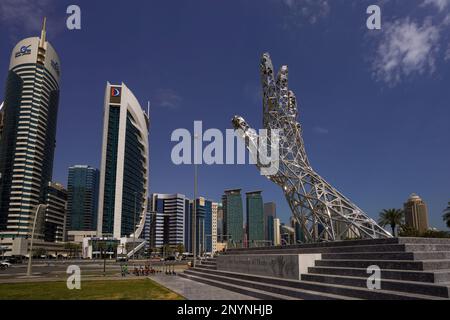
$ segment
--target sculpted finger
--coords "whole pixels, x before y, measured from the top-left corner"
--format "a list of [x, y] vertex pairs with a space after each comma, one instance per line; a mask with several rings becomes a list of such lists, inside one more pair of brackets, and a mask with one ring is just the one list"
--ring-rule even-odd
[[276, 82], [278, 97], [278, 106], [281, 112], [285, 113], [288, 112], [289, 106], [289, 99], [288, 78], [288, 68], [287, 66], [283, 66], [280, 70], [277, 77], [277, 84]]
[[[272, 62], [269, 54], [267, 52], [262, 56], [260, 68], [261, 74], [261, 80], [263, 92], [263, 113], [265, 120], [267, 114], [271, 111], [276, 110], [276, 86], [274, 74], [274, 70]], [[266, 119], [264, 122], [264, 127], [266, 127]]]

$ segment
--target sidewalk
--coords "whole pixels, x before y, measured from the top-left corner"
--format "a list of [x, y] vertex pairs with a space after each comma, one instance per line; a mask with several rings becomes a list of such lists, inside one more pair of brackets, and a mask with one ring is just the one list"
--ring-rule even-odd
[[170, 276], [163, 274], [157, 274], [148, 278], [175, 292], [182, 296], [188, 300], [257, 300], [256, 298], [244, 295], [198, 282], [187, 279], [177, 276]]

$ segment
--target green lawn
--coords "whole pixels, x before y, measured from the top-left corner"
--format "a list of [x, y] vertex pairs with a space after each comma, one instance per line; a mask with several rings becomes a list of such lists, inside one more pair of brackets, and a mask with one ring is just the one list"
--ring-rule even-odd
[[0, 300], [180, 300], [184, 298], [171, 291], [148, 279], [142, 279], [139, 280], [91, 281], [86, 281], [81, 283], [81, 290], [71, 290], [67, 289], [66, 282], [16, 283], [18, 284], [0, 284]]

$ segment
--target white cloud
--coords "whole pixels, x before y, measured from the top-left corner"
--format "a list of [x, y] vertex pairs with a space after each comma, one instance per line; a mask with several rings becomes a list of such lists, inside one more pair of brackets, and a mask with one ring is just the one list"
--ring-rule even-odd
[[311, 24], [315, 24], [318, 20], [322, 18], [327, 17], [330, 12], [330, 5], [329, 0], [282, 0], [282, 2], [289, 11], [289, 16], [288, 14], [289, 21], [299, 25], [304, 24], [305, 20]]
[[175, 109], [179, 107], [182, 101], [182, 100], [181, 96], [177, 94], [174, 90], [170, 89], [159, 89], [156, 94], [156, 102], [157, 106], [166, 108], [171, 109]]
[[434, 73], [436, 62], [440, 47], [439, 42], [441, 34], [440, 27], [433, 25], [429, 19], [428, 19], [421, 25], [408, 18], [391, 23], [385, 23], [383, 27], [382, 40], [379, 42], [373, 67], [374, 74], [377, 79], [384, 81], [390, 85], [394, 85], [398, 83], [406, 77], [415, 74]]
[[440, 11], [442, 11], [447, 8], [446, 7], [450, 5], [450, 0], [424, 0], [423, 5], [433, 5]]
[[34, 32], [39, 31], [42, 25], [43, 16], [49, 16], [49, 11], [53, 11], [54, 0], [0, 0], [0, 23], [9, 29], [14, 32], [22, 31], [29, 32]]
[[318, 126], [317, 126], [313, 128], [313, 130], [316, 134], [325, 135], [329, 133], [329, 130], [325, 128]]

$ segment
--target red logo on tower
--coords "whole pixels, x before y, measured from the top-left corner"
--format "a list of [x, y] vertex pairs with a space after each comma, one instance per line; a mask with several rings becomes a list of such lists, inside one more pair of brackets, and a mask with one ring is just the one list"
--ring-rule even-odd
[[119, 104], [121, 103], [121, 87], [111, 87], [110, 96], [110, 103]]
[[111, 87], [111, 97], [120, 97], [121, 95], [121, 88], [117, 87]]

